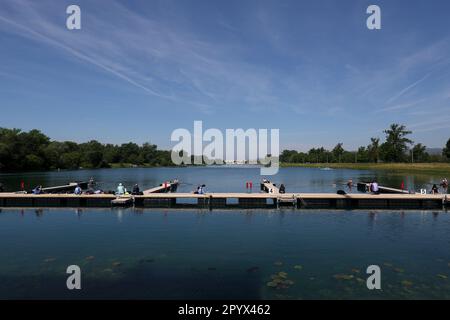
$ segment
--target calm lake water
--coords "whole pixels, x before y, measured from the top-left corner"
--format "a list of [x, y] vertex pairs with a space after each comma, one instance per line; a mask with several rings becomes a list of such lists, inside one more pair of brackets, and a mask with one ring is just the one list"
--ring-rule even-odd
[[[235, 299], [415, 299], [419, 298], [450, 299], [450, 216], [446, 211], [320, 210], [203, 210], [125, 209], [31, 209], [3, 208], [0, 212], [0, 298], [41, 298], [210, 299], [226, 298]], [[104, 190], [113, 189], [119, 181], [130, 187], [137, 182], [143, 189], [157, 185], [162, 181], [177, 178], [182, 182], [179, 191], [191, 191], [199, 184], [206, 184], [208, 192], [245, 191], [245, 181], [253, 181], [256, 193], [260, 178], [258, 168], [156, 168], [152, 169], [114, 169], [15, 174], [0, 174], [0, 181], [10, 190], [18, 189], [22, 180], [29, 186], [40, 184], [47, 186], [94, 177]], [[397, 187], [403, 180], [406, 185], [418, 189], [439, 181], [442, 177], [397, 175], [392, 173], [349, 170], [328, 170], [297, 168], [283, 168], [271, 181], [286, 184], [287, 191], [314, 192], [337, 192], [350, 177], [355, 181], [377, 178], [381, 185]], [[82, 290], [66, 290], [66, 267], [74, 264], [80, 266], [82, 273]], [[381, 290], [368, 290], [366, 286], [366, 267], [373, 264], [381, 266]]]

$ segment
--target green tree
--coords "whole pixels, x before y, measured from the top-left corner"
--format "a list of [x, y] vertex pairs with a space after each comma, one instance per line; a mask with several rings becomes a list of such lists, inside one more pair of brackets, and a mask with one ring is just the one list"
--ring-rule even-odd
[[95, 140], [91, 140], [90, 142], [84, 143], [80, 145], [80, 152], [81, 150], [83, 156], [82, 161], [82, 166], [85, 167], [98, 168], [102, 166], [103, 160], [103, 145], [99, 142]]
[[450, 139], [448, 139], [448, 140], [445, 147], [444, 146], [442, 154], [446, 159], [450, 160]]
[[359, 147], [357, 152], [356, 155], [356, 161], [354, 162], [368, 162], [369, 160], [369, 152], [367, 148], [362, 146], [360, 147]]
[[377, 163], [378, 161], [379, 163], [380, 153], [380, 144], [379, 146], [380, 139], [378, 138], [373, 138], [372, 136], [371, 140], [371, 144], [369, 146], [368, 144], [367, 151], [368, 161]]
[[24, 169], [29, 170], [38, 170], [44, 168], [44, 159], [34, 154], [29, 154], [25, 156], [24, 167]]
[[413, 141], [406, 137], [413, 132], [406, 130], [406, 126], [394, 123], [389, 126], [391, 127], [383, 132], [386, 134], [386, 142], [382, 145], [384, 160], [390, 162], [398, 162], [405, 161], [406, 156], [405, 153], [408, 149], [408, 145], [413, 144]]
[[426, 146], [425, 146], [420, 143], [417, 143], [412, 149], [412, 157], [413, 161], [418, 162], [424, 162], [428, 161], [429, 157], [429, 155], [426, 151]]
[[335, 159], [339, 162], [341, 162], [341, 158], [344, 153], [343, 143], [339, 143], [333, 148], [332, 153]]
[[67, 169], [77, 169], [80, 167], [81, 163], [81, 156], [80, 152], [74, 151], [72, 152], [64, 153], [61, 157], [61, 167]]

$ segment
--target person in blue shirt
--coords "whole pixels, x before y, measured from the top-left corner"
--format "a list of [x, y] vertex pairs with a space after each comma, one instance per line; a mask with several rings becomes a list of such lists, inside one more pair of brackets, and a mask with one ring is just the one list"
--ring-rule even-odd
[[123, 183], [119, 183], [118, 187], [117, 188], [116, 194], [119, 195], [124, 195], [126, 192], [126, 188], [121, 184]]
[[42, 192], [42, 186], [39, 185], [35, 187], [32, 191], [33, 194], [41, 194]]
[[198, 194], [205, 194], [205, 188], [204, 190], [205, 186], [204, 184], [200, 186], [198, 190]]
[[76, 195], [80, 195], [82, 194], [82, 190], [79, 185], [77, 185], [74, 191], [74, 192]]

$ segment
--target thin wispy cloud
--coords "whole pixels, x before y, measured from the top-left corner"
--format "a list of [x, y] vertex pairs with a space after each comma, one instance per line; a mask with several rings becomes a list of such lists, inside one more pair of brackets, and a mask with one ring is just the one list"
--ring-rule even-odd
[[383, 108], [377, 110], [376, 112], [378, 113], [382, 112], [397, 111], [402, 110], [416, 106], [426, 101], [427, 99], [425, 98], [421, 98], [423, 99], [418, 99], [411, 101], [403, 103], [396, 104]]
[[427, 79], [430, 75], [430, 73], [427, 74], [418, 80], [412, 83], [398, 92], [394, 95], [388, 99], [387, 98], [386, 104], [389, 104], [401, 97], [408, 92]]
[[[0, 76], [5, 79], [16, 73], [21, 77], [8, 82], [2, 89], [8, 104], [27, 105], [26, 97], [38, 97], [29, 108], [34, 110], [45, 109], [66, 99], [57, 92], [45, 93], [34, 84], [41, 83], [50, 88], [57, 87], [58, 77], [65, 77], [77, 91], [77, 81], [98, 85], [95, 90], [86, 90], [78, 99], [82, 108], [95, 107], [103, 110], [96, 115], [89, 109], [91, 119], [108, 114], [110, 123], [123, 124], [121, 117], [109, 114], [124, 107], [139, 106], [139, 112], [148, 115], [154, 125], [149, 128], [144, 117], [133, 118], [141, 127], [153, 130], [163, 138], [160, 127], [175, 120], [179, 126], [201, 114], [216, 126], [264, 127], [277, 126], [291, 131], [300, 127], [307, 131], [324, 126], [336, 140], [359, 141], [365, 146], [370, 134], [368, 126], [379, 132], [391, 122], [401, 122], [408, 125], [422, 121], [423, 109], [443, 108], [450, 88], [450, 58], [449, 31], [434, 28], [432, 37], [422, 37], [423, 29], [413, 37], [404, 35], [402, 31], [391, 24], [378, 31], [368, 31], [363, 22], [366, 14], [364, 5], [357, 1], [341, 6], [327, 0], [320, 6], [308, 2], [288, 1], [282, 4], [274, 2], [219, 2], [214, 9], [201, 0], [189, 5], [182, 1], [79, 1], [82, 11], [82, 30], [70, 31], [65, 28], [65, 6], [72, 3], [61, 1], [2, 0], [0, 4], [0, 34], [9, 43], [0, 50], [0, 58], [8, 61], [8, 69], [2, 68]], [[352, 123], [352, 127], [365, 133], [355, 138], [342, 129], [342, 123]], [[20, 89], [13, 84], [25, 85], [28, 91], [24, 98], [14, 100], [13, 96]], [[403, 13], [401, 6], [389, 6], [390, 16]], [[27, 48], [37, 48], [42, 53], [34, 57], [26, 54]], [[4, 120], [12, 123], [20, 118], [12, 112]], [[439, 20], [425, 16], [431, 24]], [[106, 128], [105, 135], [114, 135]], [[28, 72], [25, 65], [35, 69]]]

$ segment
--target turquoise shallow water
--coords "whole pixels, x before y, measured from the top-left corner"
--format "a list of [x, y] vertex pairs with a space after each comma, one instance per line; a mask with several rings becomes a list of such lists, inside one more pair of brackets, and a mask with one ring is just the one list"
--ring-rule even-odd
[[[261, 210], [225, 210], [99, 209], [31, 209], [3, 208], [0, 212], [0, 299], [21, 298], [35, 299], [48, 298], [181, 299], [350, 299], [450, 299], [450, 215], [444, 211], [415, 211]], [[176, 177], [182, 182], [180, 191], [189, 191], [204, 182], [209, 191], [245, 191], [245, 181], [253, 181], [255, 186], [260, 179], [258, 168], [160, 168], [156, 169], [126, 169], [9, 174], [0, 174], [0, 180], [11, 190], [23, 180], [28, 184], [54, 185], [94, 177], [104, 189], [113, 188], [118, 181], [130, 186], [137, 181], [143, 189]], [[402, 181], [417, 188], [428, 185], [441, 177], [394, 175], [390, 173], [348, 170], [328, 170], [293, 168], [283, 168], [277, 176], [270, 178], [274, 182], [285, 183], [288, 191], [334, 192], [342, 187], [347, 179], [366, 180], [376, 177], [382, 185], [397, 186]], [[82, 289], [77, 291], [66, 290], [66, 267], [74, 264], [80, 266], [82, 274]], [[367, 290], [365, 269], [372, 264], [380, 265], [382, 291]], [[284, 284], [273, 286], [274, 278], [281, 279]]]

